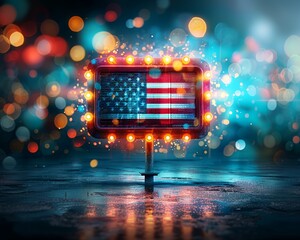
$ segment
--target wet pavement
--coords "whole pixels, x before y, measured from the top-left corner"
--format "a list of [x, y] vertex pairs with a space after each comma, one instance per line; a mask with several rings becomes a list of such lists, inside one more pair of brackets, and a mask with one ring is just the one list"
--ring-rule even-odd
[[300, 162], [296, 160], [277, 162], [266, 160], [216, 159], [164, 159], [155, 161], [155, 169], [161, 173], [155, 179], [156, 183], [153, 191], [144, 188], [143, 177], [138, 174], [143, 171], [144, 159], [134, 156], [123, 159], [117, 158], [109, 160], [101, 159], [97, 168], [89, 167], [90, 156], [83, 155], [61, 159], [17, 159], [19, 165], [13, 170], [0, 170], [0, 221], [1, 239], [78, 239], [82, 240], [95, 239], [300, 239]]

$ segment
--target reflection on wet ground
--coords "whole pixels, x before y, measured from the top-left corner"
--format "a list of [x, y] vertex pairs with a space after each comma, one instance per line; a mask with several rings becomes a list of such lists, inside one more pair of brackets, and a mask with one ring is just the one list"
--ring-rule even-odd
[[12, 171], [1, 170], [0, 203], [0, 229], [4, 239], [131, 239], [299, 239], [300, 235], [299, 225], [300, 221], [300, 196], [299, 161], [288, 164], [260, 163], [256, 161], [231, 161], [223, 162], [219, 160], [202, 161], [190, 160], [173, 163], [177, 160], [156, 161], [156, 167], [161, 173], [156, 179], [154, 191], [144, 190], [143, 179], [138, 173], [143, 167], [143, 161], [134, 163], [135, 159], [127, 159], [126, 164], [116, 161], [103, 161], [97, 169], [89, 168], [83, 159], [80, 163], [64, 161], [57, 162], [32, 160]]

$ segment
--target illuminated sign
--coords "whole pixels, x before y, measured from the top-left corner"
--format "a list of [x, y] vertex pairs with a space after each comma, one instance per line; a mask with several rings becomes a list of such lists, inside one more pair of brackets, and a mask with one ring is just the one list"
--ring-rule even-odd
[[166, 56], [161, 59], [155, 59], [148, 55], [144, 59], [140, 58], [135, 58], [130, 55], [123, 58], [117, 58], [114, 56], [108, 56], [107, 59], [96, 59], [92, 61], [85, 76], [88, 81], [88, 91], [84, 94], [88, 104], [88, 112], [86, 115], [89, 131], [92, 135], [98, 138], [105, 138], [113, 134], [114, 138], [125, 138], [130, 142], [137, 138], [145, 138], [145, 135], [151, 133], [155, 139], [164, 139], [169, 142], [171, 139], [182, 138], [188, 140], [192, 138], [199, 138], [206, 133], [207, 127], [213, 118], [209, 110], [210, 95], [209, 88], [210, 73], [207, 63], [185, 57], [179, 60]]

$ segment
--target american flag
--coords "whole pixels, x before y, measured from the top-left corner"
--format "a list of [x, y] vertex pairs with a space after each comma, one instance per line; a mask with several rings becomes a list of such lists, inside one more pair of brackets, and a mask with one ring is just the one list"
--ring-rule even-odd
[[196, 117], [195, 96], [195, 73], [185, 73], [167, 72], [159, 74], [143, 73], [113, 73], [101, 74], [100, 79], [101, 90], [98, 99], [98, 106], [97, 106], [99, 117], [103, 122], [107, 123], [111, 120], [115, 119], [122, 120], [134, 120], [137, 124], [142, 125], [178, 126], [190, 125], [193, 124]]

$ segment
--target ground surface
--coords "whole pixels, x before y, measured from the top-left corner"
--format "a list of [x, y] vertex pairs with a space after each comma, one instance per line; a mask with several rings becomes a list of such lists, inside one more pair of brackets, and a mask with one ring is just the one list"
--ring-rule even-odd
[[138, 173], [143, 171], [143, 159], [134, 157], [124, 159], [100, 160], [97, 168], [89, 168], [90, 156], [77, 156], [60, 159], [18, 159], [17, 168], [9, 171], [2, 168], [0, 174], [0, 221], [1, 239], [158, 239], [296, 239], [300, 239], [300, 162], [295, 160], [291, 161], [275, 162], [267, 160], [213, 159], [198, 160], [194, 159], [163, 159], [155, 162], [155, 167], [159, 172], [153, 192], [144, 190], [143, 179]]

